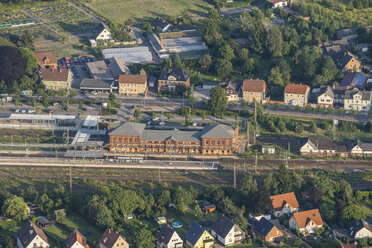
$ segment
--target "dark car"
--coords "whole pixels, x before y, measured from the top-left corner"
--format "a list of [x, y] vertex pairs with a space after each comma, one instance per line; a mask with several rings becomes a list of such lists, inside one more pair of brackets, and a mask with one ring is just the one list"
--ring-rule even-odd
[[81, 110], [85, 111], [89, 110], [85, 107], [82, 107]]
[[87, 71], [87, 69], [84, 65], [81, 69], [83, 70], [81, 71]]

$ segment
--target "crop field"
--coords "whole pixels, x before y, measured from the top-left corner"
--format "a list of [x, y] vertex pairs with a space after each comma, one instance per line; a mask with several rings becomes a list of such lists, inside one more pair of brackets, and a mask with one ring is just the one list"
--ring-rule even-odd
[[137, 21], [145, 21], [157, 16], [179, 16], [186, 12], [193, 16], [200, 16], [205, 15], [210, 7], [205, 1], [201, 0], [114, 0], [110, 1], [104, 0], [86, 0], [85, 5], [104, 17], [112, 21], [122, 23], [131, 17]]

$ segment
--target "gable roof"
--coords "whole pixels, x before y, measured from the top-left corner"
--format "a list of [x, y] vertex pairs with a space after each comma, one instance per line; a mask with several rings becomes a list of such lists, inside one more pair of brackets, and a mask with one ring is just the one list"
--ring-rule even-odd
[[113, 79], [114, 77], [110, 70], [109, 69], [105, 61], [103, 60], [99, 60], [97, 61], [91, 62], [87, 64], [88, 69], [92, 77], [96, 79]]
[[300, 84], [288, 84], [285, 88], [284, 93], [287, 94], [300, 94], [305, 95], [308, 91], [310, 88], [309, 86]]
[[17, 235], [19, 239], [23, 246], [23, 247], [27, 247], [35, 238], [37, 236], [44, 240], [47, 244], [49, 244], [48, 240], [44, 232], [38, 227], [29, 220], [21, 227], [22, 228], [18, 231]]
[[354, 59], [359, 62], [354, 56], [354, 55], [349, 52], [345, 52], [336, 62], [335, 60], [336, 67], [341, 70], [343, 70], [348, 63], [353, 59]]
[[96, 27], [92, 32], [93, 32], [93, 37], [96, 39], [105, 29], [109, 31], [109, 30], [105, 24], [103, 23], [99, 23]]
[[114, 77], [118, 77], [120, 74], [124, 74], [124, 73], [128, 74], [129, 72], [129, 70], [122, 59], [115, 56], [104, 60], [107, 66]]
[[128, 83], [133, 84], [146, 84], [147, 82], [147, 76], [145, 75], [134, 75], [122, 74], [120, 75], [119, 76], [119, 84], [124, 84]]
[[347, 152], [348, 150], [348, 146], [346, 143], [338, 141], [335, 141], [331, 139], [323, 137], [310, 137], [306, 138], [302, 146], [306, 144], [307, 143], [313, 147], [313, 149], [320, 150], [327, 150], [341, 152]]
[[370, 225], [364, 220], [362, 219], [358, 219], [360, 220], [356, 220], [350, 223], [349, 227], [350, 235], [354, 238], [357, 233], [358, 232], [364, 228], [365, 228], [370, 232], [372, 233], [372, 229]]
[[183, 68], [169, 68], [162, 71], [161, 74], [158, 79], [159, 80], [167, 81], [169, 76], [174, 76], [176, 79], [176, 81], [184, 81], [184, 82], [188, 80], [190, 76]]
[[70, 233], [66, 240], [66, 248], [70, 248], [77, 242], [82, 246], [85, 248], [89, 248], [89, 245], [88, 245], [85, 237], [76, 229], [74, 231]]
[[59, 69], [54, 70], [45, 68], [41, 68], [40, 70], [40, 74], [42, 79], [42, 81], [60, 81], [67, 82], [69, 74], [69, 70], [65, 69]]
[[259, 221], [254, 225], [253, 229], [258, 233], [264, 237], [266, 237], [269, 232], [274, 228], [274, 224], [273, 224], [265, 218], [261, 218], [260, 221]]
[[220, 236], [224, 238], [225, 238], [234, 226], [235, 224], [228, 218], [225, 215], [221, 214], [220, 214], [217, 219], [213, 224], [211, 228], [214, 231]]
[[163, 225], [158, 235], [158, 237], [157, 239], [159, 243], [168, 244], [171, 240], [171, 239], [175, 232], [169, 225]]
[[163, 29], [169, 25], [171, 24], [167, 22], [167, 21], [160, 17], [156, 17], [151, 23], [151, 26], [155, 27], [159, 27], [159, 28]]
[[349, 72], [351, 73], [346, 73], [344, 77], [340, 83], [340, 86], [351, 86], [360, 88], [364, 88], [366, 85], [368, 81], [368, 76], [364, 74], [357, 72]]
[[287, 204], [291, 206], [293, 208], [298, 208], [299, 206], [298, 202], [294, 193], [295, 192], [290, 192], [283, 194], [270, 196], [270, 198], [272, 205], [273, 209], [279, 211], [283, 209]]
[[125, 240], [125, 237], [121, 235], [116, 232], [111, 228], [107, 228], [104, 233], [101, 237], [99, 241], [99, 243], [103, 244], [105, 247], [109, 248], [113, 248], [116, 242], [119, 238], [120, 237]]
[[142, 134], [146, 126], [146, 124], [141, 123], [125, 122], [110, 132], [109, 131], [109, 135], [118, 135], [137, 136], [142, 136]]
[[234, 138], [235, 136], [234, 132], [234, 128], [230, 126], [218, 124], [219, 125], [213, 125], [207, 126], [202, 130], [200, 138]]
[[198, 240], [199, 240], [202, 235], [206, 230], [206, 229], [199, 224], [200, 223], [194, 222], [189, 229], [186, 234], [186, 241], [193, 245], [194, 246]]
[[297, 224], [297, 227], [300, 229], [305, 228], [310, 222], [311, 221], [318, 226], [323, 225], [323, 221], [320, 214], [318, 209], [312, 209], [314, 210], [310, 210], [294, 213], [293, 216]]
[[345, 94], [344, 99], [346, 100], [353, 99], [353, 96], [357, 94], [361, 95], [362, 97], [361, 101], [362, 100], [367, 100], [367, 101], [371, 99], [371, 91], [367, 91], [363, 90], [363, 91], [356, 89], [358, 88], [352, 88], [354, 89], [346, 90], [345, 89]]
[[44, 65], [53, 64], [57, 64], [57, 60], [55, 55], [55, 51], [53, 50], [46, 50], [42, 51], [35, 51], [34, 53], [38, 63], [40, 66]]
[[266, 88], [266, 84], [264, 80], [252, 79], [247, 79], [243, 81], [243, 85], [242, 88], [243, 92], [247, 91], [250, 92], [265, 92]]

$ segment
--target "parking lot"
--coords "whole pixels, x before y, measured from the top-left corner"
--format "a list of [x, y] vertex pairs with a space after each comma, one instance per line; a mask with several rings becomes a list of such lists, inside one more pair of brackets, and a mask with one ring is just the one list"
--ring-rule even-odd
[[79, 89], [81, 82], [84, 78], [89, 78], [89, 73], [88, 73], [86, 64], [95, 61], [95, 59], [88, 57], [83, 56], [78, 58], [77, 57], [73, 58], [63, 58], [59, 60], [58, 59], [58, 64], [63, 68], [70, 69], [71, 72], [73, 76], [73, 79], [71, 84], [72, 88]]

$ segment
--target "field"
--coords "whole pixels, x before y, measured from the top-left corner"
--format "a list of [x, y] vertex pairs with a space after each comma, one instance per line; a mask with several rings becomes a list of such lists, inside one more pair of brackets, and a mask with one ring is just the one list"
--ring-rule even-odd
[[198, 16], [203, 15], [208, 12], [209, 6], [207, 3], [201, 0], [114, 0], [110, 1], [104, 0], [85, 0], [85, 5], [104, 17], [114, 22], [122, 23], [131, 17], [137, 21], [147, 21], [151, 18], [158, 16], [179, 16], [186, 12], [191, 15]]

